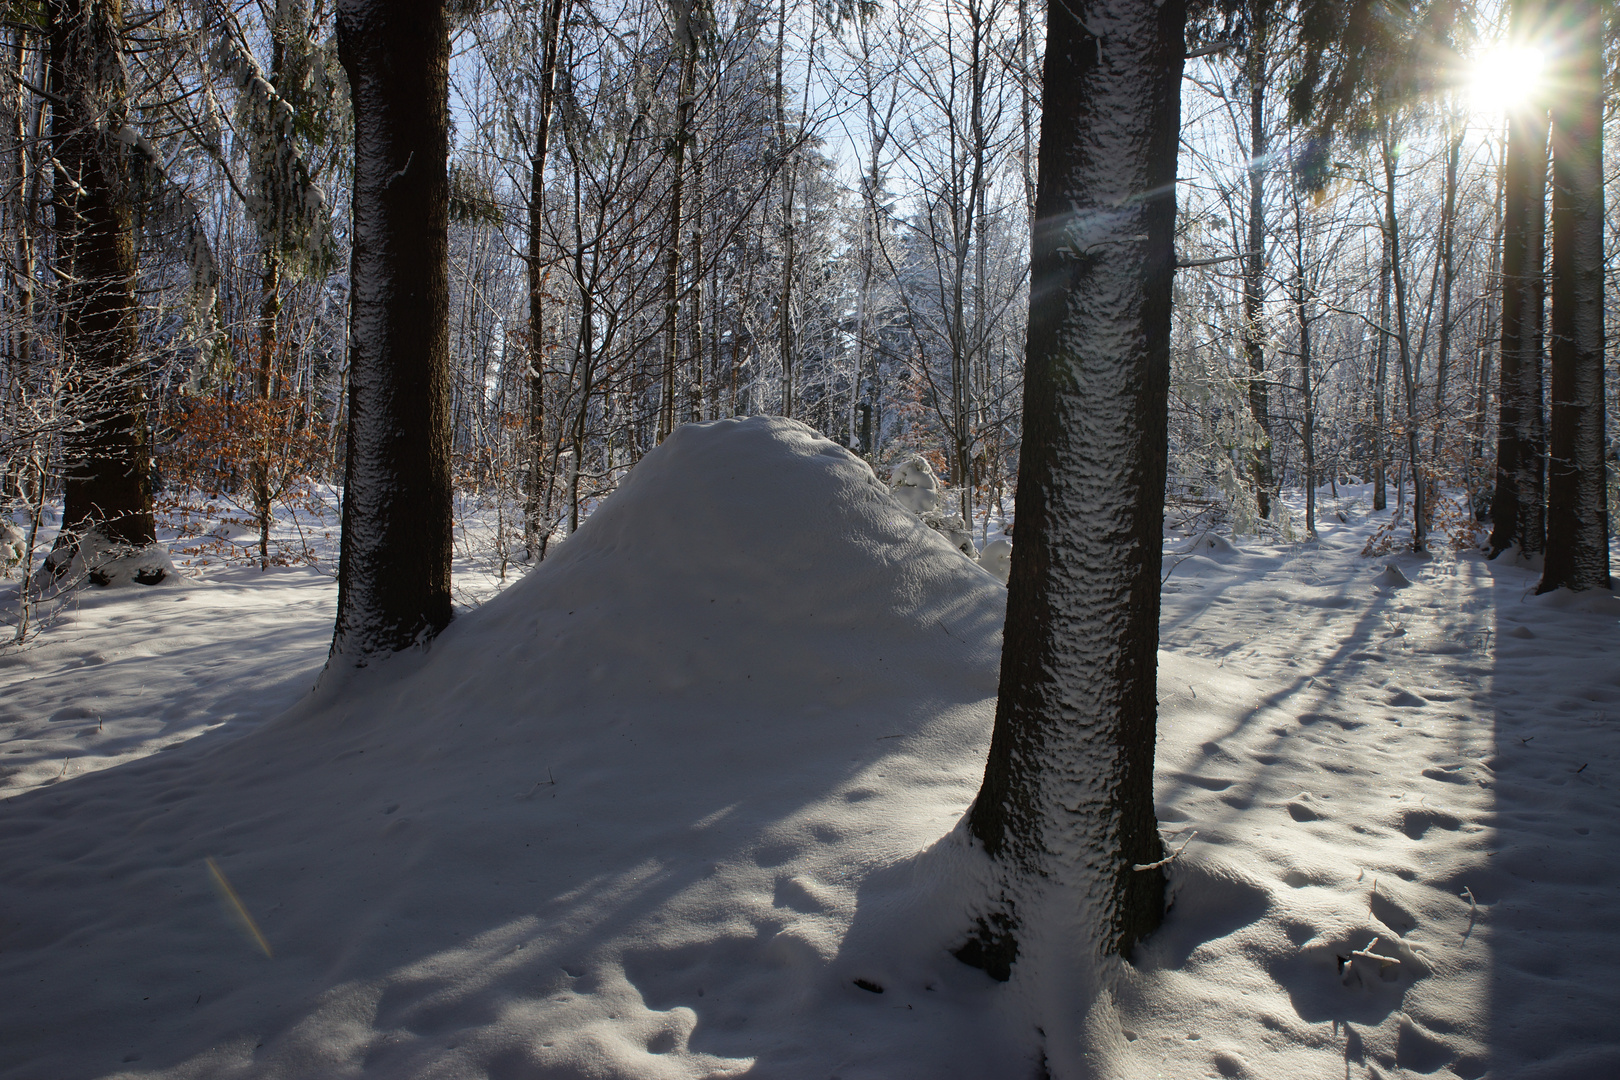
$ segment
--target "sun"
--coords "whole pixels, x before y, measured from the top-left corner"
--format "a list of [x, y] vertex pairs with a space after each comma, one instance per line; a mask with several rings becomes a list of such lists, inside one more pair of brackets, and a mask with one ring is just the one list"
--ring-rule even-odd
[[1473, 61], [1468, 86], [1468, 93], [1473, 111], [1477, 113], [1500, 114], [1527, 101], [1540, 88], [1545, 59], [1541, 51], [1530, 47], [1502, 45], [1487, 51]]

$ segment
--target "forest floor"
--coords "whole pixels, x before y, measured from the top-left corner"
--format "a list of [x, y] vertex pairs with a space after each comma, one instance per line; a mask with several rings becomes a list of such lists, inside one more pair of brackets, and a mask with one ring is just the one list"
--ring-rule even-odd
[[[207, 567], [153, 588], [85, 589], [43, 617], [32, 643], [0, 654], [0, 1077], [540, 1077], [1035, 1080], [1040, 1043], [1009, 991], [947, 955], [967, 924], [952, 853], [988, 747], [1005, 589], [892, 503], [859, 462], [789, 426], [759, 422], [681, 429], [538, 570], [459, 618], [431, 648], [316, 684], [330, 639], [336, 584], [318, 568]], [[1118, 1039], [1093, 1053], [1097, 1076], [1150, 1077], [1605, 1078], [1620, 1070], [1620, 599], [1534, 593], [1534, 572], [1472, 553], [1362, 555], [1387, 513], [1372, 513], [1365, 488], [1323, 497], [1319, 539], [1288, 543], [1204, 533], [1166, 536], [1157, 783], [1159, 817], [1173, 851], [1171, 912], [1118, 985]], [[464, 597], [496, 593], [487, 562], [457, 563]], [[16, 581], [0, 583], [0, 607], [15, 605]]]

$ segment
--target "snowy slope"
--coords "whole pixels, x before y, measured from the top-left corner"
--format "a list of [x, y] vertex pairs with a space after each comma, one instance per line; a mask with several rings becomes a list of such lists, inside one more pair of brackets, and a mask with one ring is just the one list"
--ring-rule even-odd
[[[890, 501], [864, 465], [797, 424], [754, 419], [681, 428], [538, 570], [453, 626], [434, 646], [329, 684], [270, 723], [319, 669], [331, 624], [331, 589], [303, 572], [211, 576], [182, 588], [94, 593], [29, 651], [0, 658], [0, 766], [21, 761], [0, 801], [0, 1077], [149, 1076], [1034, 1078], [1038, 1038], [1000, 987], [948, 957], [977, 865], [952, 832], [976, 788], [988, 739], [1004, 589]], [[1121, 1077], [1612, 1077], [1620, 1074], [1619, 838], [1620, 604], [1611, 597], [1531, 596], [1533, 574], [1475, 558], [1360, 557], [1375, 518], [1351, 497], [1314, 544], [1170, 538], [1161, 660], [1160, 815], [1173, 848], [1174, 908], [1119, 989], [1121, 1032], [1106, 1054]]]
[[[322, 692], [274, 725], [213, 747], [206, 736], [182, 749], [11, 799], [0, 822], [6, 930], [0, 984], [29, 990], [3, 996], [4, 1061], [13, 1075], [82, 1076], [169, 1070], [175, 1075], [525, 1075], [554, 1065], [583, 1075], [688, 1076], [767, 1068], [775, 1074], [821, 1075], [869, 1042], [892, 1046], [894, 1001], [853, 984], [890, 978], [882, 962], [840, 953], [847, 928], [870, 870], [893, 863], [947, 832], [971, 795], [982, 761], [1004, 590], [893, 502], [862, 463], [797, 424], [755, 421], [685, 429], [643, 462], [616, 495], [538, 571], [450, 629], [425, 657], [405, 656]], [[991, 1069], [997, 1046], [954, 1018], [962, 1037], [937, 1039], [956, 982], [983, 983], [935, 946], [942, 977], [928, 1023], [916, 1017], [913, 1076], [972, 1061]], [[269, 959], [223, 915], [206, 859], [214, 858], [275, 954]]]

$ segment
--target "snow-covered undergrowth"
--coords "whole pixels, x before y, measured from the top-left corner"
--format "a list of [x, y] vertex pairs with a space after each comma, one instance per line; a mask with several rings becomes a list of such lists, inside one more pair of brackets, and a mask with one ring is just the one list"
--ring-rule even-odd
[[[760, 420], [681, 428], [540, 568], [454, 624], [435, 645], [303, 694], [322, 662], [333, 616], [331, 580], [314, 569], [218, 570], [174, 588], [90, 591], [25, 650], [0, 657], [0, 1076], [41, 1078], [168, 1076], [1001, 1078], [1034, 1080], [1037, 1041], [996, 983], [949, 958], [969, 864], [949, 837], [976, 788], [989, 735], [1004, 589], [894, 503], [862, 463], [796, 425]], [[1359, 557], [1377, 517], [1352, 492], [1309, 545], [1166, 537], [1158, 808], [1173, 850], [1174, 907], [1119, 991], [1119, 1039], [1102, 1054], [1122, 1077], [1608, 1077], [1620, 1075], [1620, 959], [1618, 603], [1611, 597], [1532, 596], [1533, 574], [1476, 558]]]

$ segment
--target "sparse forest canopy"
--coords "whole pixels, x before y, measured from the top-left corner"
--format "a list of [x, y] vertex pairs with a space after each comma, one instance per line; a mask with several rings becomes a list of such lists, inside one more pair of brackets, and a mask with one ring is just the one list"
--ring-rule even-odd
[[[1019, 448], [1045, 13], [1028, 0], [904, 0], [882, 4], [497, 0], [450, 5], [445, 439], [453, 488], [498, 518], [491, 563], [542, 559], [678, 423], [768, 412], [800, 418], [888, 471], [921, 453], [944, 483], [940, 513], [983, 546], [1008, 524]], [[1169, 429], [1170, 521], [1205, 516], [1286, 537], [1310, 535], [1318, 508], [1289, 513], [1276, 492], [1365, 479], [1398, 513], [1377, 546], [1473, 545], [1495, 509], [1495, 550], [1583, 549], [1559, 582], [1595, 586], [1606, 576], [1589, 551], [1615, 521], [1614, 358], [1601, 344], [1615, 304], [1614, 158], [1600, 153], [1613, 74], [1599, 5], [1572, 3], [1243, 3], [1191, 7], [1182, 98]], [[354, 129], [333, 0], [12, 3], [5, 25], [0, 227], [10, 272], [0, 295], [0, 482], [19, 529], [66, 493], [69, 525], [138, 546], [160, 525], [187, 535], [186, 557], [282, 563], [313, 558], [312, 546], [270, 531], [278, 506], [335, 529], [351, 409]]]

